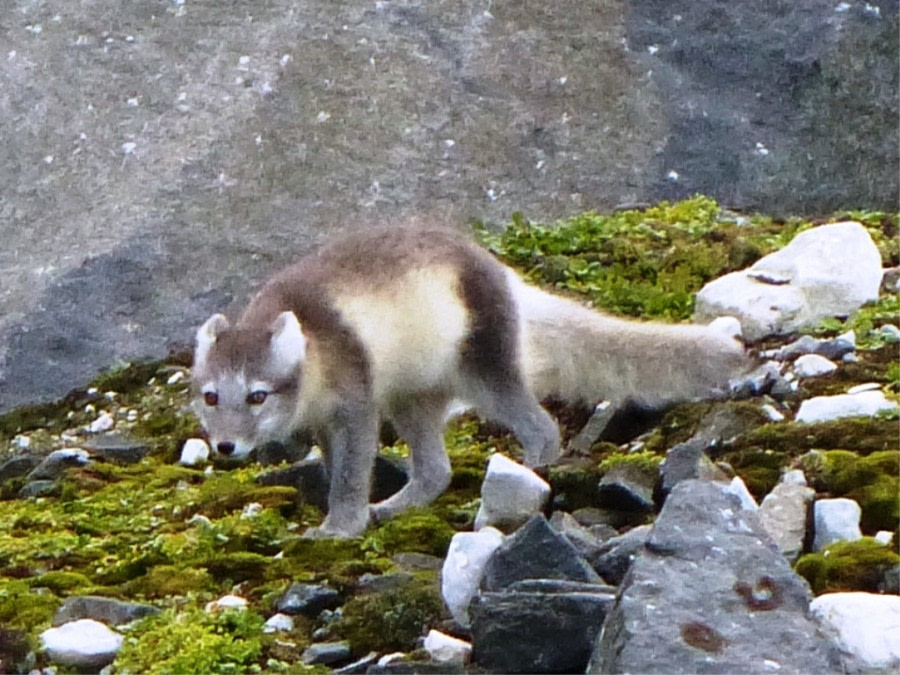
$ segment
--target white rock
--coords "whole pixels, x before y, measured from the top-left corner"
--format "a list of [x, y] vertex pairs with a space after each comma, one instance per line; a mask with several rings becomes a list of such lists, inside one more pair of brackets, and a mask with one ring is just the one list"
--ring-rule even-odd
[[824, 594], [814, 599], [810, 605], [811, 614], [830, 632], [836, 636], [839, 648], [848, 657], [847, 672], [877, 672], [896, 673], [900, 667], [900, 596], [857, 592]]
[[765, 404], [761, 406], [761, 409], [771, 421], [776, 422], [783, 421], [786, 417], [771, 404]]
[[867, 391], [872, 391], [881, 390], [881, 384], [874, 382], [869, 382], [856, 385], [847, 390], [846, 394], [856, 394]]
[[759, 519], [764, 528], [787, 559], [792, 563], [797, 560], [802, 552], [807, 532], [809, 509], [815, 495], [814, 490], [806, 486], [806, 481], [802, 471], [792, 471], [787, 473], [769, 494], [765, 496], [758, 510]]
[[708, 327], [719, 332], [735, 339], [742, 339], [742, 329], [740, 321], [736, 318], [731, 316], [723, 316], [715, 319], [707, 325]]
[[812, 423], [848, 417], [858, 417], [873, 416], [879, 412], [897, 409], [897, 404], [887, 399], [881, 391], [868, 390], [853, 394], [815, 397], [802, 402], [795, 419], [800, 422]]
[[499, 453], [494, 453], [490, 458], [485, 478], [481, 490], [482, 501], [475, 519], [475, 529], [479, 530], [488, 526], [496, 526], [502, 529], [515, 529], [533, 515], [541, 510], [549, 497], [551, 487], [532, 471]]
[[455, 534], [452, 539], [442, 568], [441, 585], [442, 596], [454, 619], [462, 626], [469, 627], [468, 606], [478, 590], [486, 563], [504, 540], [501, 532], [491, 527], [486, 527], [478, 532], [465, 532]]
[[850, 314], [866, 302], [877, 298], [883, 272], [879, 252], [865, 228], [857, 222], [842, 222], [814, 228], [798, 234], [786, 247], [761, 259], [748, 269], [726, 275], [707, 284], [696, 296], [694, 321], [703, 324], [718, 316], [736, 316], [740, 320], [745, 338], [750, 342], [772, 334], [785, 334], [815, 323], [825, 317]]
[[186, 441], [182, 449], [179, 463], [186, 466], [194, 466], [209, 459], [210, 449], [205, 440], [197, 438], [191, 438]]
[[820, 355], [814, 354], [806, 354], [796, 359], [793, 365], [793, 369], [797, 376], [804, 378], [816, 377], [832, 373], [837, 369], [837, 365], [828, 359]]
[[92, 433], [100, 433], [112, 429], [115, 424], [115, 420], [109, 413], [104, 411], [90, 425], [88, 430]]
[[471, 657], [472, 645], [465, 641], [453, 637], [432, 629], [429, 632], [424, 641], [424, 647], [434, 661], [441, 663], [464, 665]]
[[725, 487], [725, 491], [737, 496], [741, 503], [742, 508], [745, 510], [755, 511], [759, 508], [754, 498], [746, 486], [743, 480], [739, 477], [735, 476], [729, 485]]
[[40, 636], [41, 644], [51, 661], [67, 666], [78, 668], [98, 669], [112, 662], [123, 645], [124, 637], [101, 623], [92, 619], [81, 619], [44, 631]]
[[247, 600], [241, 597], [229, 594], [206, 604], [205, 611], [209, 613], [231, 609], [240, 610], [245, 610], [247, 607]]
[[780, 480], [781, 483], [789, 485], [796, 485], [806, 487], [808, 484], [803, 471], [799, 469], [793, 469], [795, 470], [790, 470], [784, 473]]
[[877, 532], [874, 538], [877, 542], [885, 546], [890, 545], [894, 537], [894, 533], [886, 530], [882, 530]]
[[860, 539], [862, 535], [860, 528], [861, 508], [855, 500], [844, 498], [817, 500], [814, 505], [814, 522], [815, 534], [813, 548], [818, 551], [833, 543], [840, 541], [854, 541]]
[[294, 628], [294, 621], [291, 616], [281, 613], [276, 613], [267, 620], [264, 625], [263, 630], [264, 633], [284, 632], [291, 632]]

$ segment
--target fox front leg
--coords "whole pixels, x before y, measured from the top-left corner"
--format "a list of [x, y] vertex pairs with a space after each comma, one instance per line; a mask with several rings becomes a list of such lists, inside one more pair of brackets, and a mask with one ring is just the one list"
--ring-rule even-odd
[[308, 529], [303, 536], [309, 538], [349, 538], [361, 535], [370, 522], [369, 495], [378, 437], [378, 418], [374, 409], [368, 409], [351, 411], [338, 415], [325, 431], [325, 440], [329, 481], [328, 514], [320, 526]]

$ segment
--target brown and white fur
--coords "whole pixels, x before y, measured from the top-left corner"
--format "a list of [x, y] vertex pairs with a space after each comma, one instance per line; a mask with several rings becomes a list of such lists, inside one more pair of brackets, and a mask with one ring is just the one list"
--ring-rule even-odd
[[[198, 330], [193, 375], [196, 408], [216, 452], [241, 457], [263, 442], [284, 438], [300, 428], [312, 431], [321, 444], [329, 471], [329, 512], [322, 525], [307, 533], [311, 536], [356, 536], [364, 530], [372, 517], [381, 520], [436, 499], [450, 483], [450, 466], [442, 440], [445, 417], [453, 401], [463, 401], [478, 413], [509, 428], [523, 445], [526, 465], [552, 464], [559, 456], [559, 428], [537, 400], [548, 395], [591, 402], [607, 399], [616, 404], [629, 400], [651, 406], [715, 395], [746, 365], [742, 347], [728, 335], [714, 328], [629, 322], [607, 317], [528, 285], [483, 250], [451, 230], [435, 228], [376, 228], [337, 238], [272, 278], [259, 292], [233, 327], [223, 315], [214, 315]], [[399, 493], [375, 505], [368, 505], [372, 469], [377, 448], [379, 421], [388, 419], [411, 449], [411, 479]]]

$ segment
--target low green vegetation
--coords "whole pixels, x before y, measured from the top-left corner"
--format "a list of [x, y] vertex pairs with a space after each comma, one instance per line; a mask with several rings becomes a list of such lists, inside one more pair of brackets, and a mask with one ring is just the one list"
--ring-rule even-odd
[[[182, 359], [166, 363], [122, 365], [55, 404], [19, 408], [0, 417], [0, 446], [12, 457], [27, 440], [28, 452], [39, 454], [87, 442], [86, 427], [104, 410], [116, 420], [115, 432], [148, 443], [151, 452], [139, 463], [122, 466], [96, 459], [84, 467], [70, 469], [48, 497], [18, 498], [25, 476], [13, 477], [0, 486], [0, 625], [26, 632], [33, 645], [66, 597], [93, 594], [151, 603], [164, 611], [123, 629], [127, 643], [113, 666], [118, 673], [307, 672], [300, 658], [304, 648], [318, 639], [349, 640], [353, 653], [415, 649], [416, 639], [446, 618], [434, 569], [401, 575], [398, 554], [443, 557], [454, 532], [472, 529], [487, 460], [494, 451], [518, 458], [520, 447], [506, 431], [467, 415], [450, 424], [445, 438], [453, 469], [451, 488], [432, 505], [371, 528], [362, 537], [347, 541], [302, 539], [302, 532], [323, 518], [294, 487], [262, 486], [256, 479], [270, 469], [260, 466], [186, 468], [174, 464], [183, 443], [201, 431], [189, 408], [186, 362]], [[711, 199], [701, 198], [608, 215], [585, 213], [552, 225], [529, 223], [519, 216], [500, 233], [479, 232], [486, 245], [534, 281], [616, 313], [678, 321], [689, 318], [694, 294], [709, 279], [752, 263], [812, 224], [799, 220], [782, 221], [724, 212]], [[851, 497], [861, 502], [865, 532], [897, 528], [898, 457], [896, 419], [850, 419], [814, 425], [754, 422], [723, 444], [716, 459], [727, 462], [759, 498], [772, 488], [785, 468], [801, 465], [820, 494]], [[549, 469], [556, 504], [571, 510], [594, 504], [599, 479], [614, 466], [625, 464], [655, 472], [668, 447], [687, 439], [713, 410], [708, 404], [693, 404], [672, 409], [659, 427], [645, 438], [642, 453], [601, 441], [589, 455]], [[841, 370], [849, 374], [812, 387], [847, 387], [872, 380], [897, 389], [900, 372], [895, 344], [878, 328], [897, 319], [898, 295], [889, 295], [844, 322], [825, 322], [815, 333], [833, 336], [853, 326], [861, 344], [860, 363]], [[340, 616], [298, 618], [293, 632], [265, 635], [261, 625], [285, 590], [296, 581], [328, 583], [348, 598]], [[837, 558], [804, 557], [802, 570], [817, 590], [870, 582], [832, 569], [843, 550]], [[888, 264], [899, 265], [895, 215], [859, 213]], [[205, 612], [205, 604], [231, 592], [249, 600], [247, 611]], [[865, 540], [856, 558], [889, 565], [896, 553]], [[403, 582], [377, 593], [360, 581], [393, 575]], [[578, 431], [579, 414], [560, 408], [566, 438]], [[759, 412], [753, 402], [736, 404], [737, 414]], [[399, 442], [384, 451], [401, 458], [408, 450]]]

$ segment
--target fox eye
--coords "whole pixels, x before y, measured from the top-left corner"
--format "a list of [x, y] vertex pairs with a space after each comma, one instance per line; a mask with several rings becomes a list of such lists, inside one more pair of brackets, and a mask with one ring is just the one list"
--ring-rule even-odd
[[263, 390], [257, 390], [249, 393], [246, 398], [247, 405], [259, 405], [264, 403], [268, 396], [268, 392]]
[[217, 392], [204, 392], [203, 397], [204, 401], [207, 406], [213, 407], [217, 406], [219, 398]]

